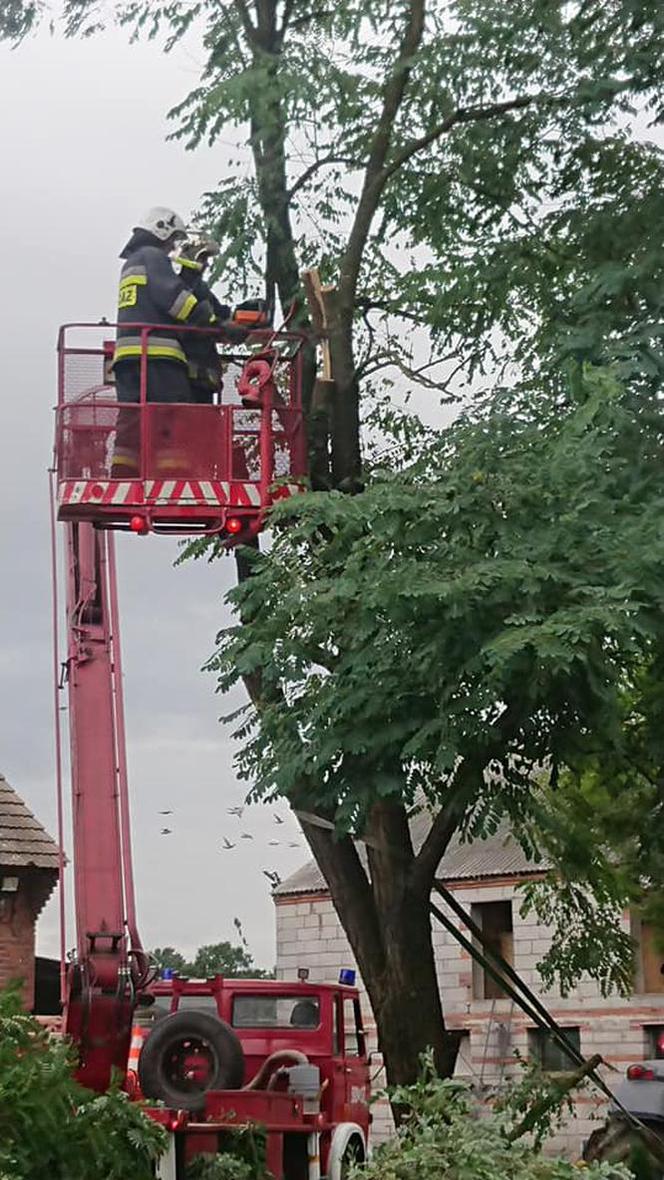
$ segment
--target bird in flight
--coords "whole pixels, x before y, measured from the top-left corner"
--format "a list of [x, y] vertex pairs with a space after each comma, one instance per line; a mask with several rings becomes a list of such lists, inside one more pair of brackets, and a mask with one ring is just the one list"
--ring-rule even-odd
[[275, 814], [274, 817], [276, 823], [278, 824], [282, 824], [284, 823], [284, 819], [280, 816], [277, 814]]
[[241, 838], [244, 839], [253, 839], [252, 835], [248, 833], [241, 833]]
[[161, 830], [161, 835], [165, 835], [172, 834], [172, 830], [165, 827]]
[[269, 840], [269, 846], [277, 846], [279, 845], [279, 841], [275, 840], [271, 840], [270, 842]]
[[273, 887], [277, 886], [281, 883], [281, 879], [279, 874], [274, 871], [270, 871], [262, 870], [263, 874], [268, 880]]
[[229, 850], [234, 848], [235, 844], [230, 842], [225, 836], [223, 839], [222, 848], [225, 850]]
[[298, 842], [292, 841], [293, 842], [289, 842], [288, 847], [293, 848], [299, 848], [300, 846]]
[[173, 814], [172, 810], [160, 810], [159, 813], [161, 815], [169, 815]]
[[235, 816], [238, 818], [242, 817], [244, 811], [244, 807], [240, 806], [237, 806], [227, 809], [227, 814]]

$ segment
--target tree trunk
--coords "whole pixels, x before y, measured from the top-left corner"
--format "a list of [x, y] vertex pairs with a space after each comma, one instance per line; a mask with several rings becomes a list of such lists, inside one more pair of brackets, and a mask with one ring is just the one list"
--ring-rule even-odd
[[433, 1050], [435, 1065], [440, 1076], [447, 1077], [453, 1073], [459, 1038], [446, 1032], [432, 945], [430, 916], [427, 904], [416, 896], [407, 896], [399, 910], [388, 919], [385, 935], [387, 966], [376, 999], [376, 1020], [380, 1030], [379, 1047], [383, 1055], [388, 1084], [412, 1084], [418, 1076], [422, 1054], [429, 1049]]
[[353, 349], [353, 308], [342, 306], [333, 295], [327, 302], [329, 319], [330, 351], [334, 381], [331, 410], [331, 440], [332, 480], [335, 487], [352, 492], [360, 489], [361, 483], [360, 418], [359, 409], [359, 387]]
[[350, 943], [376, 1018], [379, 1041], [389, 1085], [413, 1083], [419, 1077], [421, 1055], [432, 1048], [437, 1071], [445, 1078], [453, 1073], [458, 1045], [458, 1035], [446, 1032], [432, 944], [429, 902], [432, 874], [417, 877], [417, 886], [413, 885], [415, 860], [405, 808], [401, 804], [381, 802], [373, 807], [367, 830], [367, 848], [370, 882], [350, 839], [336, 840], [330, 834], [305, 826], [305, 833], [328, 885], [336, 909]]

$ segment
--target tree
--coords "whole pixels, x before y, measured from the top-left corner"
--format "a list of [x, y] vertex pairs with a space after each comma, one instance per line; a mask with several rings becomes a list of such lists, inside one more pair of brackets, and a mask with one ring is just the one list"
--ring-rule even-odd
[[49, 1037], [36, 1020], [24, 1014], [18, 992], [10, 990], [0, 994], [0, 1175], [3, 1180], [33, 1180], [40, 1175], [53, 1180], [84, 1180], [92, 1174], [112, 1180], [149, 1180], [154, 1174], [154, 1163], [166, 1148], [165, 1133], [118, 1089], [100, 1097], [85, 1090], [74, 1081], [72, 1049], [64, 1039]]
[[191, 971], [194, 976], [200, 978], [208, 978], [214, 975], [219, 974], [234, 978], [251, 977], [256, 974], [260, 974], [254, 966], [252, 956], [243, 948], [239, 946], [232, 946], [227, 940], [216, 944], [205, 945], [199, 948], [192, 964]]
[[[235, 129], [251, 154], [255, 174], [228, 176], [207, 198], [202, 211], [224, 243], [221, 265], [228, 281], [264, 273], [267, 295], [289, 305], [301, 265], [321, 258], [325, 275], [339, 279], [330, 307], [330, 340], [336, 383], [331, 406], [308, 406], [309, 418], [330, 427], [330, 455], [311, 475], [315, 486], [357, 491], [372, 475], [360, 462], [360, 396], [380, 395], [380, 379], [398, 374], [445, 397], [487, 373], [531, 381], [531, 397], [511, 436], [507, 425], [515, 393], [433, 451], [430, 466], [443, 465], [441, 497], [472, 513], [455, 551], [457, 585], [472, 584], [470, 518], [485, 543], [483, 579], [489, 582], [496, 514], [488, 492], [509, 453], [523, 478], [542, 484], [517, 443], [528, 439], [548, 470], [538, 439], [551, 440], [558, 411], [568, 409], [566, 361], [617, 359], [626, 386], [650, 397], [661, 376], [661, 248], [655, 233], [663, 214], [664, 173], [657, 149], [633, 143], [625, 127], [634, 103], [657, 120], [664, 45], [662, 14], [658, 0], [575, 0], [555, 2], [472, 0], [342, 1], [328, 8], [300, 0], [204, 0], [187, 10], [158, 0], [117, 0], [114, 13], [138, 32], [166, 29], [173, 43], [203, 27], [208, 56], [201, 85], [173, 110], [180, 134], [192, 145]], [[244, 588], [237, 601], [249, 630], [234, 650], [252, 693], [271, 758], [274, 742], [285, 760], [274, 781], [302, 810], [319, 818], [303, 826], [370, 986], [391, 1080], [413, 1080], [420, 1048], [432, 1043], [440, 1070], [449, 1071], [455, 1051], [445, 1040], [424, 897], [454, 826], [465, 821], [488, 756], [516, 739], [511, 714], [498, 723], [502, 681], [474, 679], [474, 723], [457, 752], [452, 742], [459, 708], [453, 673], [435, 708], [450, 711], [448, 748], [459, 805], [444, 811], [415, 859], [406, 823], [415, 779], [389, 765], [392, 737], [377, 768], [371, 739], [340, 747], [341, 727], [329, 741], [357, 797], [341, 792], [341, 808], [328, 787], [341, 772], [333, 760], [306, 758], [310, 732], [297, 730], [278, 643], [261, 629], [257, 604], [268, 604], [294, 637], [310, 611], [295, 593], [328, 577], [317, 565], [322, 553], [352, 604], [359, 570], [368, 603], [379, 593], [371, 581], [392, 575], [392, 543], [402, 552], [401, 528], [450, 523], [430, 507], [429, 488], [418, 475], [402, 506], [400, 487], [385, 477], [352, 502], [307, 503], [297, 510], [291, 552], [283, 540], [269, 568], [253, 561], [257, 585]], [[337, 616], [338, 650], [325, 635], [322, 654], [356, 659], [354, 679], [341, 677], [350, 702], [361, 700], [367, 669], [393, 683], [402, 711], [411, 707], [397, 677], [363, 658], [356, 635]], [[13, 0], [0, 18], [5, 34], [18, 39], [44, 9]], [[91, 31], [97, 19], [93, 0], [65, 0], [64, 17], [69, 34]], [[418, 747], [411, 723], [367, 706], [374, 736], [404, 728]], [[282, 559], [294, 577], [288, 620], [265, 584], [273, 574], [283, 595]], [[373, 842], [369, 879], [343, 826]], [[451, 623], [485, 627], [446, 594], [429, 606], [460, 611]], [[385, 549], [364, 533], [363, 514], [376, 512], [385, 529]], [[470, 456], [480, 450], [489, 474], [477, 481], [459, 453], [468, 442]], [[440, 631], [427, 612], [417, 623], [430, 631], [423, 667], [430, 668]], [[493, 606], [503, 622], [512, 617], [519, 591], [515, 585]], [[340, 682], [312, 653], [312, 688]], [[381, 633], [385, 658], [401, 659], [397, 634]], [[517, 527], [530, 532], [541, 506], [534, 496]], [[328, 728], [338, 716], [333, 706], [307, 719]], [[563, 716], [558, 680], [544, 678], [554, 694], [552, 716]], [[459, 671], [460, 648], [475, 638], [447, 635]], [[450, 481], [453, 472], [469, 481], [475, 500]], [[425, 710], [430, 738], [439, 722]], [[570, 678], [569, 715], [578, 707]], [[378, 562], [368, 576], [363, 551]], [[413, 425], [396, 423], [408, 441]], [[484, 435], [497, 428], [493, 451]], [[252, 636], [264, 660], [253, 659]]]
[[220, 974], [228, 978], [271, 978], [273, 974], [256, 966], [243, 933], [242, 924], [235, 918], [235, 925], [241, 940], [241, 945], [235, 945], [228, 941], [222, 941], [216, 944], [206, 944], [198, 949], [192, 961], [188, 962], [182, 954], [171, 947], [157, 948], [150, 953], [159, 969], [170, 968], [180, 975], [204, 979]]
[[[335, 821], [349, 836], [334, 836], [318, 855], [371, 998], [389, 1071], [404, 1074], [416, 1066], [416, 1047], [435, 1035], [430, 1023], [433, 964], [427, 902], [440, 857], [456, 830], [474, 837], [493, 831], [504, 816], [527, 848], [552, 854], [568, 885], [563, 919], [568, 934], [586, 931], [585, 955], [565, 967], [568, 986], [584, 968], [625, 988], [628, 942], [596, 937], [615, 924], [619, 895], [605, 869], [606, 838], [583, 864], [562, 814], [561, 771], [578, 774], [600, 755], [628, 796], [642, 789], [642, 772], [633, 766], [631, 735], [645, 701], [644, 667], [656, 674], [664, 648], [664, 553], [660, 540], [664, 495], [660, 474], [664, 422], [661, 399], [623, 385], [612, 371], [586, 369], [566, 403], [540, 392], [505, 390], [425, 446], [419, 460], [400, 473], [380, 473], [360, 496], [310, 494], [276, 513], [273, 551], [252, 558], [253, 576], [230, 594], [244, 622], [222, 632], [212, 664], [222, 690], [261, 669], [264, 697], [242, 723], [241, 771], [260, 798], [286, 795], [298, 810]], [[418, 850], [411, 843], [407, 814], [423, 806], [431, 811], [431, 830]], [[648, 715], [661, 725], [659, 694]], [[365, 865], [351, 836], [365, 844]]]
[[157, 967], [161, 970], [166, 969], [170, 969], [179, 974], [186, 975], [188, 971], [188, 965], [184, 956], [172, 947], [166, 947], [162, 948], [156, 948], [150, 953]]

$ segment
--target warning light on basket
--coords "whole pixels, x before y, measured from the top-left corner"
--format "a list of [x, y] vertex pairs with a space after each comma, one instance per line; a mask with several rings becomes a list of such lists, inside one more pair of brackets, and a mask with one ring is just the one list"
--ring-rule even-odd
[[242, 531], [243, 525], [241, 519], [237, 517], [229, 517], [226, 522], [226, 528], [227, 532], [233, 535], [237, 535]]

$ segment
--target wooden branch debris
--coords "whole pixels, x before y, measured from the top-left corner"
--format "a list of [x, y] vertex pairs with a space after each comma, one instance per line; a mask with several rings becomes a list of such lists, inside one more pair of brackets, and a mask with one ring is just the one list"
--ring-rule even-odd
[[535, 1102], [519, 1124], [508, 1134], [508, 1141], [511, 1142], [534, 1129], [539, 1119], [559, 1104], [561, 1097], [575, 1089], [593, 1072], [604, 1062], [600, 1054], [596, 1054], [581, 1064], [576, 1070], [556, 1075], [551, 1091]]
[[333, 286], [322, 286], [318, 268], [312, 268], [301, 273], [301, 280], [305, 291], [311, 319], [315, 330], [320, 339], [322, 366], [322, 379], [326, 381], [333, 381], [329, 339], [328, 334], [331, 306], [335, 290]]
[[335, 287], [322, 286], [318, 268], [313, 268], [302, 272], [301, 279], [307, 300], [311, 321], [318, 337], [321, 351], [322, 368], [317, 376], [312, 393], [309, 421], [310, 468], [313, 488], [317, 490], [328, 489], [331, 485], [330, 458], [330, 442], [331, 418], [335, 389], [329, 334], [330, 322], [334, 313]]

